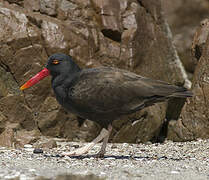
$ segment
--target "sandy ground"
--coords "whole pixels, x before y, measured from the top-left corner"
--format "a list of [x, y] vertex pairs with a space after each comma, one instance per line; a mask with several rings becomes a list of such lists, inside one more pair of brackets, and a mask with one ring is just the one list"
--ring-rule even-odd
[[209, 179], [209, 140], [199, 140], [197, 141], [180, 143], [176, 143], [168, 141], [162, 144], [129, 144], [125, 143], [121, 144], [108, 144], [106, 156], [102, 159], [95, 158], [90, 154], [95, 154], [100, 148], [101, 144], [96, 145], [94, 149], [89, 152], [89, 155], [78, 157], [60, 157], [56, 155], [62, 152], [68, 150], [68, 149], [73, 150], [77, 145], [81, 146], [85, 145], [82, 143], [77, 143], [73, 142], [69, 143], [59, 142], [57, 148], [46, 150], [41, 154], [33, 154], [33, 148], [29, 145], [22, 149], [11, 149], [0, 147], [0, 179], [18, 179], [22, 180], [35, 179], [74, 179], [78, 180], [83, 179], [118, 179], [122, 180], [129, 179], [140, 179], [147, 180], [151, 179], [158, 180], [204, 180]]

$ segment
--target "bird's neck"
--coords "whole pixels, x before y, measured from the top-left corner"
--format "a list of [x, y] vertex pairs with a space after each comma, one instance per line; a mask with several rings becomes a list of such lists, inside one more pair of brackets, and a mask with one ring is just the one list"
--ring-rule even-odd
[[72, 69], [68, 72], [64, 72], [66, 73], [59, 74], [55, 76], [52, 76], [52, 84], [53, 88], [57, 88], [55, 87], [60, 86], [66, 87], [64, 86], [70, 86], [70, 85], [73, 80], [81, 70], [79, 67], [77, 68]]

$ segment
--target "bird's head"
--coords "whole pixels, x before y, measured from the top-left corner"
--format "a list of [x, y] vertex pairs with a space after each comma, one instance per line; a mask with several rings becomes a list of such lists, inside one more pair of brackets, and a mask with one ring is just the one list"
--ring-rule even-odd
[[34, 76], [23, 85], [19, 88], [22, 90], [26, 89], [34, 85], [40, 81], [41, 80], [50, 75], [54, 78], [59, 75], [61, 75], [68, 74], [68, 75], [79, 71], [80, 69], [77, 64], [73, 61], [71, 57], [65, 54], [57, 53], [52, 55], [48, 58], [48, 61], [46, 67], [41, 71]]
[[55, 77], [61, 74], [72, 74], [74, 72], [79, 70], [80, 69], [77, 65], [72, 59], [73, 58], [65, 54], [60, 54], [56, 53], [58, 54], [54, 54], [49, 57], [48, 60], [46, 67], [49, 71], [51, 76]]

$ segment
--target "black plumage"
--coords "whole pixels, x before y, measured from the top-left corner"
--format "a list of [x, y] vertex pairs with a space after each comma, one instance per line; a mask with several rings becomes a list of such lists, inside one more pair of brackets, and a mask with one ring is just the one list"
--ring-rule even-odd
[[[173, 97], [184, 98], [192, 96], [192, 92], [183, 87], [176, 86], [165, 82], [144, 77], [125, 70], [108, 67], [102, 67], [87, 69], [82, 69], [73, 61], [71, 57], [64, 54], [55, 54], [49, 57], [46, 67], [49, 71], [52, 78], [52, 87], [59, 103], [65, 108], [82, 119], [88, 119], [98, 123], [103, 128], [108, 129], [108, 138], [106, 133], [103, 138], [106, 137], [107, 141], [112, 128], [111, 127], [112, 122], [120, 117], [120, 116], [133, 113], [158, 102], [161, 102]], [[53, 60], [58, 60], [59, 62], [55, 64]], [[104, 150], [99, 153], [104, 155]], [[80, 153], [73, 153], [76, 155]]]
[[[130, 114], [146, 107], [173, 97], [183, 98], [192, 96], [192, 92], [183, 87], [175, 86], [162, 81], [149, 79], [125, 70], [108, 67], [103, 67], [88, 69], [80, 69], [69, 56], [61, 54], [55, 54], [50, 57], [46, 67], [49, 69], [52, 76], [52, 87], [55, 93], [58, 102], [71, 112], [79, 116], [80, 117], [94, 121], [106, 128], [112, 121], [125, 114]], [[57, 65], [50, 63], [55, 59], [59, 59], [60, 63]]]

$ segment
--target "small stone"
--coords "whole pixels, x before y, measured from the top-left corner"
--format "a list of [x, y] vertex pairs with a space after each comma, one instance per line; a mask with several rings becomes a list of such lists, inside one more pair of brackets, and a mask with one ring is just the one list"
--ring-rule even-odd
[[111, 149], [116, 149], [117, 147], [118, 146], [113, 144], [111, 147]]
[[101, 175], [106, 175], [106, 173], [104, 172], [100, 172]]
[[36, 170], [34, 169], [29, 169], [29, 172], [36, 172]]
[[60, 157], [64, 157], [64, 155], [60, 154], [56, 154], [55, 157], [59, 158]]
[[22, 180], [26, 180], [27, 178], [28, 177], [24, 174], [20, 174], [19, 179]]
[[144, 158], [135, 158], [136, 161], [144, 161]]
[[171, 171], [171, 174], [178, 174], [180, 172], [176, 171]]
[[49, 154], [44, 154], [44, 157], [49, 158], [47, 157], [51, 157], [51, 155]]
[[105, 158], [105, 160], [115, 160], [115, 158], [113, 157], [107, 157], [109, 158]]
[[74, 144], [76, 145], [71, 145], [71, 147], [78, 148], [79, 148], [79, 145]]
[[33, 153], [38, 154], [43, 153], [43, 150], [39, 148], [37, 148], [33, 150]]
[[123, 147], [128, 147], [130, 145], [127, 143], [123, 143]]
[[32, 148], [32, 145], [28, 144], [26, 144], [25, 143], [24, 148]]
[[32, 152], [34, 151], [34, 148], [25, 148], [25, 151]]

